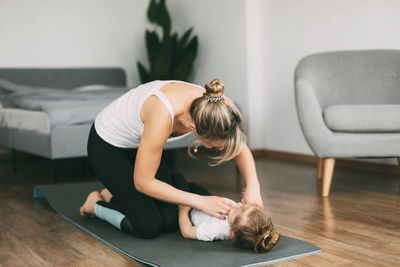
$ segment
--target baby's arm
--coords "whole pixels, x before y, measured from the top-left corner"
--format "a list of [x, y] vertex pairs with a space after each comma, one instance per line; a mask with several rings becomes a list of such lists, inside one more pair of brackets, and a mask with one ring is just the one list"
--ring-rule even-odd
[[193, 226], [190, 220], [189, 216], [189, 212], [191, 208], [187, 206], [179, 205], [179, 224], [181, 233], [184, 238], [186, 238], [197, 239], [196, 230], [196, 226]]

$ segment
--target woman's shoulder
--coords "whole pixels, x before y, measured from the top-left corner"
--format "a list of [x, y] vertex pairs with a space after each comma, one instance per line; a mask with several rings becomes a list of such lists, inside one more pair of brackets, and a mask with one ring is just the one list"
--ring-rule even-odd
[[172, 122], [169, 110], [168, 110], [158, 97], [154, 95], [152, 95], [144, 102], [140, 111], [140, 116], [142, 121], [144, 125], [148, 124], [150, 122], [154, 123], [155, 122], [159, 122], [156, 124], [165, 124], [166, 126], [170, 126]]

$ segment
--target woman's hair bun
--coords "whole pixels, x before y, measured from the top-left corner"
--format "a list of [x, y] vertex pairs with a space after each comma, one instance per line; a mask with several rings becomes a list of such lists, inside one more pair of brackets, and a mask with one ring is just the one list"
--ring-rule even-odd
[[223, 95], [225, 86], [222, 80], [218, 79], [214, 79], [206, 84], [205, 83], [206, 95], [208, 97], [218, 97]]

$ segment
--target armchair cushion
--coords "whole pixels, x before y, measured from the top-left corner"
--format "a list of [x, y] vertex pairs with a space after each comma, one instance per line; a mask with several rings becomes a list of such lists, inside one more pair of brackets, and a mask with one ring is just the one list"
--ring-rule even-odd
[[371, 133], [387, 133], [400, 132], [400, 105], [333, 105], [325, 109], [323, 113], [326, 125], [333, 131], [338, 132]]

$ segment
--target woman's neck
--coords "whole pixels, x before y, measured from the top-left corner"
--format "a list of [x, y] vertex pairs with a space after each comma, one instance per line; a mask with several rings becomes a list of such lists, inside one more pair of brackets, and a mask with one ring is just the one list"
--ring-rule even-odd
[[204, 92], [201, 88], [195, 88], [197, 89], [189, 88], [191, 89], [188, 88], [189, 93], [185, 98], [183, 102], [182, 109], [176, 114], [175, 115], [174, 121], [175, 121], [180, 125], [182, 126], [188, 131], [192, 130], [192, 125], [193, 121], [190, 112], [191, 105], [195, 99], [196, 99], [202, 96]]
[[192, 119], [190, 113], [190, 107], [194, 100], [200, 97], [204, 94], [205, 90], [200, 87], [189, 84], [177, 82], [178, 83], [171, 83], [166, 85], [160, 90], [169, 97], [170, 102], [174, 108], [174, 120], [172, 132], [173, 135], [180, 135], [192, 131], [193, 126]]
[[175, 116], [174, 119], [174, 123], [172, 131], [173, 136], [174, 135], [179, 135], [187, 133], [187, 132], [192, 131], [191, 122], [192, 124], [192, 119], [188, 110], [187, 112], [181, 113]]

